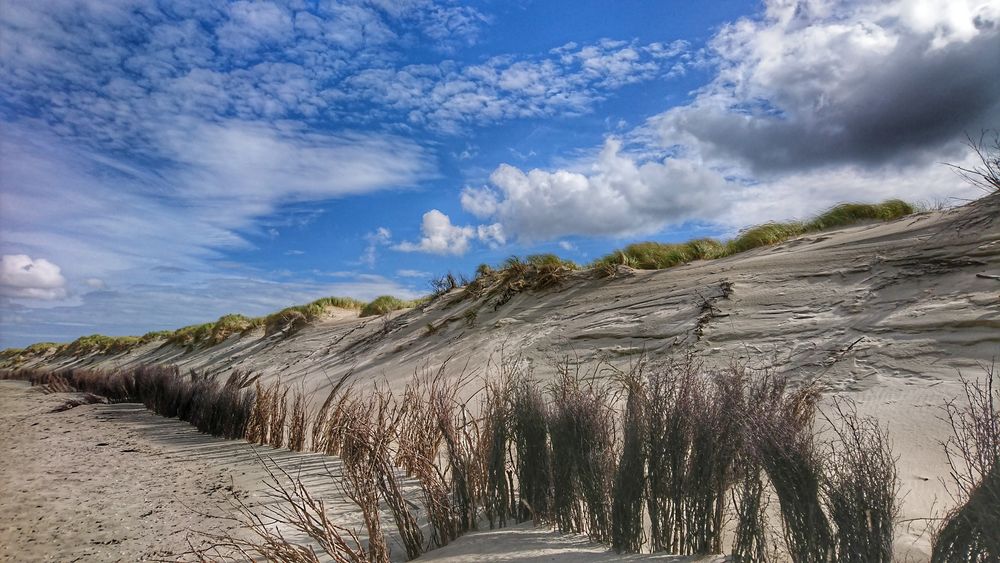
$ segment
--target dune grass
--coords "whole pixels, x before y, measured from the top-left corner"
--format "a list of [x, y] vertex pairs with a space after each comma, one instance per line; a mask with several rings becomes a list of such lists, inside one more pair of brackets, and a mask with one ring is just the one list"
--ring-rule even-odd
[[360, 317], [379, 316], [388, 314], [395, 311], [407, 308], [411, 308], [420, 304], [425, 300], [403, 300], [390, 295], [384, 295], [378, 297], [361, 308]]
[[199, 347], [210, 339], [215, 322], [191, 325], [179, 329], [173, 332], [166, 340], [170, 343], [179, 346], [191, 348]]
[[578, 265], [572, 261], [563, 259], [551, 253], [530, 255], [524, 258], [512, 255], [499, 265], [493, 266], [482, 264], [477, 268], [475, 279], [466, 286], [466, 295], [477, 297], [491, 297], [495, 310], [505, 304], [516, 294], [528, 290], [540, 290], [550, 288], [561, 284], [568, 274], [579, 269]]
[[352, 310], [361, 310], [366, 304], [361, 301], [352, 298], [331, 296], [318, 299], [308, 304], [292, 306], [266, 316], [263, 320], [266, 336], [283, 331], [290, 334], [297, 331], [307, 324], [319, 318], [333, 308]]
[[708, 260], [730, 256], [758, 248], [777, 244], [803, 234], [852, 225], [868, 221], [891, 221], [918, 211], [918, 207], [898, 199], [891, 199], [878, 204], [846, 203], [837, 205], [807, 221], [771, 222], [745, 229], [734, 238], [724, 243], [710, 238], [697, 239], [683, 243], [669, 243], [647, 242], [634, 243], [595, 260], [590, 266], [603, 275], [613, 275], [618, 265], [647, 270], [665, 269], [697, 260]]
[[142, 340], [138, 337], [132, 336], [112, 337], [98, 334], [94, 334], [79, 338], [61, 349], [60, 354], [72, 355], [79, 356], [93, 354], [116, 354], [126, 351], [135, 346], [139, 345]]

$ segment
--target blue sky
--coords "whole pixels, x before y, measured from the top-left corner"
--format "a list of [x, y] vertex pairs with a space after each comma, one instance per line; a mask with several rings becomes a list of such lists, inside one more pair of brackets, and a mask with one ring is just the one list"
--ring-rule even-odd
[[750, 223], [808, 215], [840, 201], [898, 198], [930, 202], [978, 195], [941, 162], [968, 163], [962, 135], [1000, 125], [1000, 1], [916, 0], [820, 2], [527, 1], [365, 0], [228, 2], [131, 0], [2, 0], [0, 19], [0, 347], [46, 340], [67, 341], [87, 333], [134, 334], [207, 321], [229, 312], [258, 315], [323, 296], [421, 295], [433, 275], [466, 272], [516, 253], [555, 252], [583, 263], [629, 241], [730, 235]]

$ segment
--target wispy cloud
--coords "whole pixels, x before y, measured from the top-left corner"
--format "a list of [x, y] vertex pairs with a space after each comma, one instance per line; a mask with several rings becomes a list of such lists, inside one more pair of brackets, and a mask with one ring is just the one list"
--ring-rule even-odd
[[667, 74], [670, 68], [690, 58], [685, 41], [679, 41], [669, 45], [603, 40], [596, 43], [583, 46], [571, 43], [553, 50], [545, 56], [525, 57], [501, 56], [493, 57], [481, 64], [465, 66], [449, 61], [438, 64], [411, 65], [400, 68], [372, 68], [361, 71], [346, 81], [351, 90], [380, 103], [384, 112], [402, 114], [412, 124], [452, 132], [469, 123], [488, 123], [511, 119], [557, 115], [569, 115], [589, 112], [595, 103], [605, 99], [610, 91]]

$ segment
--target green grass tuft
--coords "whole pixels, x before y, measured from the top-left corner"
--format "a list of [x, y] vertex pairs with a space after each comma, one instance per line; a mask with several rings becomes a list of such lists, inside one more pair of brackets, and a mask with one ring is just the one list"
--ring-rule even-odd
[[913, 205], [898, 199], [892, 199], [878, 204], [869, 204], [847, 203], [838, 205], [819, 215], [805, 225], [805, 231], [810, 232], [850, 225], [865, 221], [890, 221], [914, 213], [918, 210]]
[[724, 243], [710, 238], [697, 239], [683, 243], [640, 242], [632, 244], [595, 260], [590, 266], [602, 275], [613, 275], [617, 266], [622, 265], [638, 269], [653, 270], [669, 268], [696, 260], [722, 258], [757, 248], [774, 245], [803, 234], [834, 228], [848, 226], [867, 221], [891, 221], [919, 211], [915, 206], [898, 199], [892, 199], [878, 204], [845, 203], [835, 206], [806, 222], [772, 222], [745, 229], [735, 238]]
[[775, 222], [757, 226], [744, 230], [735, 238], [726, 243], [725, 256], [733, 255], [761, 247], [774, 245], [807, 232], [804, 224], [796, 222], [779, 223]]
[[210, 339], [215, 322], [191, 325], [176, 330], [168, 339], [168, 342], [179, 346], [190, 347], [196, 347], [201, 345]]
[[114, 337], [96, 334], [81, 337], [64, 347], [59, 352], [62, 354], [73, 355], [77, 356], [91, 354], [116, 354], [124, 352], [135, 346], [141, 344], [140, 337], [130, 336]]
[[224, 341], [233, 335], [238, 334], [242, 334], [254, 329], [264, 326], [265, 319], [261, 317], [250, 318], [240, 314], [230, 314], [220, 317], [213, 325], [209, 338], [209, 342], [213, 345], [220, 343]]
[[364, 302], [352, 298], [340, 297], [324, 297], [307, 304], [289, 307], [265, 317], [262, 322], [265, 327], [265, 334], [270, 335], [285, 330], [293, 332], [327, 313], [329, 309], [336, 308], [351, 310], [359, 310], [366, 306]]
[[384, 295], [377, 298], [363, 307], [360, 313], [360, 317], [377, 316], [385, 315], [397, 310], [414, 307], [427, 300], [414, 300], [406, 301], [390, 295]]

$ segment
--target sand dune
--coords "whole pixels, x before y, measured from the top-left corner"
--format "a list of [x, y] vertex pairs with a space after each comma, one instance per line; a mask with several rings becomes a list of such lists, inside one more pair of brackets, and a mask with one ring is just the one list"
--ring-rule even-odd
[[[941, 485], [946, 463], [939, 445], [948, 428], [939, 418], [942, 402], [960, 393], [959, 374], [975, 377], [1000, 351], [1000, 196], [994, 195], [960, 208], [914, 215], [888, 224], [870, 224], [813, 234], [724, 259], [697, 262], [663, 271], [624, 271], [613, 279], [596, 279], [587, 272], [576, 273], [553, 291], [520, 293], [501, 306], [454, 291], [420, 308], [375, 319], [338, 314], [291, 335], [254, 333], [234, 337], [214, 347], [191, 351], [157, 342], [115, 357], [45, 358], [44, 367], [84, 366], [110, 368], [146, 363], [175, 363], [185, 368], [217, 370], [249, 369], [320, 394], [347, 372], [360, 387], [382, 379], [396, 387], [418, 370], [448, 362], [451, 370], [483, 371], [502, 354], [521, 354], [542, 379], [553, 372], [553, 362], [563, 358], [589, 366], [600, 359], [626, 363], [640, 352], [654, 357], [690, 350], [710, 366], [734, 361], [765, 362], [799, 380], [821, 380], [828, 401], [840, 395], [855, 400], [861, 412], [887, 422], [898, 456], [904, 496], [902, 519], [916, 519], [942, 513], [953, 503]], [[91, 405], [56, 414], [42, 414], [52, 400], [4, 382], [4, 446], [30, 462], [0, 461], [5, 493], [2, 502], [5, 555], [58, 553], [59, 560], [102, 553], [105, 559], [147, 557], [156, 549], [183, 549], [173, 536], [190, 521], [170, 498], [211, 499], [225, 476], [240, 474], [243, 489], [252, 490], [262, 475], [246, 444], [210, 439], [132, 407]], [[473, 534], [424, 557], [439, 561], [596, 560], [613, 556], [603, 547], [545, 530], [522, 526]], [[930, 537], [922, 520], [901, 528], [895, 549], [900, 560], [919, 561], [929, 557]], [[153, 545], [120, 522], [136, 522], [148, 504], [168, 513], [141, 525], [161, 544]], [[124, 472], [103, 465], [101, 454], [138, 448], [143, 453], [114, 461]], [[297, 468], [309, 455], [284, 453], [281, 462]], [[79, 526], [99, 516], [111, 519], [100, 528]], [[94, 546], [93, 541], [116, 541], [112, 550]], [[45, 533], [60, 538], [46, 544]], [[83, 475], [63, 473], [74, 467]]]

